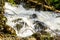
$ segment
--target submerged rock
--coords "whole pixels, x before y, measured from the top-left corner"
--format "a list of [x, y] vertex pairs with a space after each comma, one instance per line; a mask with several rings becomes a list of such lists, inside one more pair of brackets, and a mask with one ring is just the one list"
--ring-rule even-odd
[[32, 14], [32, 18], [37, 18], [37, 15], [36, 14]]

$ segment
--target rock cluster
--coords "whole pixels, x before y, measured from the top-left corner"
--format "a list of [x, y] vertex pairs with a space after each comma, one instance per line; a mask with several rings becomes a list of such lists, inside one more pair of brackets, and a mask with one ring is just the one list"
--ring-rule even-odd
[[[0, 0], [0, 34], [1, 32], [0, 36], [2, 33], [8, 34], [11, 34], [16, 35], [16, 34], [15, 30], [6, 24], [7, 20], [7, 19], [4, 15], [4, 7], [5, 1], [4, 0]], [[4, 35], [5, 34], [3, 34], [3, 35]]]

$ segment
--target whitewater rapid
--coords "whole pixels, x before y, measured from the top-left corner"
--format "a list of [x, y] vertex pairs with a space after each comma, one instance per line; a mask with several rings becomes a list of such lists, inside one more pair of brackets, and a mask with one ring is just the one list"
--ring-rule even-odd
[[[54, 30], [59, 30], [59, 32], [55, 32], [58, 33], [60, 35], [60, 16], [59, 18], [60, 14], [58, 13], [57, 13], [46, 11], [38, 11], [40, 12], [36, 11], [34, 10], [36, 9], [32, 9], [26, 10], [22, 5], [18, 5], [18, 7], [11, 6], [10, 4], [6, 2], [5, 5], [5, 14], [4, 14], [7, 18], [8, 20], [6, 24], [11, 26], [11, 27], [15, 29], [17, 36], [25, 37], [30, 36], [34, 33], [38, 32], [36, 30], [38, 29], [35, 29], [34, 24], [33, 25], [34, 21], [38, 21], [43, 22], [46, 26], [50, 28], [52, 30], [47, 29], [46, 31], [52, 33], [52, 35], [56, 35], [50, 30], [56, 31]], [[24, 22], [22, 27], [19, 31], [15, 28], [16, 24], [21, 24], [19, 23]], [[32, 14], [36, 14], [37, 16], [37, 18], [31, 18], [32, 16]], [[22, 20], [17, 22], [13, 22], [14, 20], [18, 20], [16, 19], [22, 19]], [[26, 26], [26, 24], [27, 24], [27, 25]]]

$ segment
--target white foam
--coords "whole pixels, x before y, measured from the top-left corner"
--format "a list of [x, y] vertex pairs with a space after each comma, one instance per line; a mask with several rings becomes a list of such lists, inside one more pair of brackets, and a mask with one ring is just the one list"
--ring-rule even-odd
[[[17, 36], [26, 37], [32, 35], [33, 33], [35, 33], [34, 26], [33, 22], [35, 19], [34, 20], [29, 18], [31, 14], [32, 15], [33, 13], [36, 13], [38, 17], [37, 19], [38, 20], [46, 24], [48, 27], [51, 28], [52, 30], [55, 30], [57, 29], [60, 30], [60, 17], [59, 18], [56, 18], [56, 16], [57, 14], [54, 14], [53, 12], [47, 12], [47, 11], [45, 12], [45, 11], [36, 12], [36, 11], [34, 11], [33, 9], [27, 10], [25, 8], [24, 9], [22, 5], [19, 5], [19, 7], [14, 7], [7, 3], [5, 4], [5, 8], [6, 8], [5, 12], [7, 12], [7, 13], [5, 13], [5, 15], [7, 18], [8, 20], [6, 24], [10, 25], [11, 26], [16, 30]], [[18, 18], [22, 18], [23, 21], [26, 22], [28, 26], [26, 27], [23, 25], [23, 26], [19, 32], [14, 27], [16, 25], [16, 23], [12, 22], [14, 20], [18, 19]], [[16, 14], [13, 13], [12, 11], [10, 11], [10, 10], [13, 10]], [[13, 15], [9, 15], [9, 14], [13, 14]], [[10, 9], [10, 10], [7, 10], [7, 9]], [[26, 29], [28, 29], [27, 31]], [[16, 15], [16, 14], [18, 14]], [[24, 32], [22, 33], [22, 32]], [[8, 15], [7, 14], [8, 14]], [[19, 22], [18, 22], [19, 23]], [[25, 31], [24, 30], [25, 30]], [[33, 32], [32, 32], [33, 31]]]

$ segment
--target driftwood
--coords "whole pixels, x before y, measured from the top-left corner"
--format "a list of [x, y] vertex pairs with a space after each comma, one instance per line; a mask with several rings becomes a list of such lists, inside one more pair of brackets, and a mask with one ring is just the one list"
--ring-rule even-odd
[[28, 2], [32, 2], [38, 4], [39, 5], [43, 5], [44, 8], [45, 6], [45, 8], [53, 11], [56, 12], [60, 13], [60, 10], [55, 9], [53, 6], [49, 6], [37, 1], [32, 0], [28, 0]]

